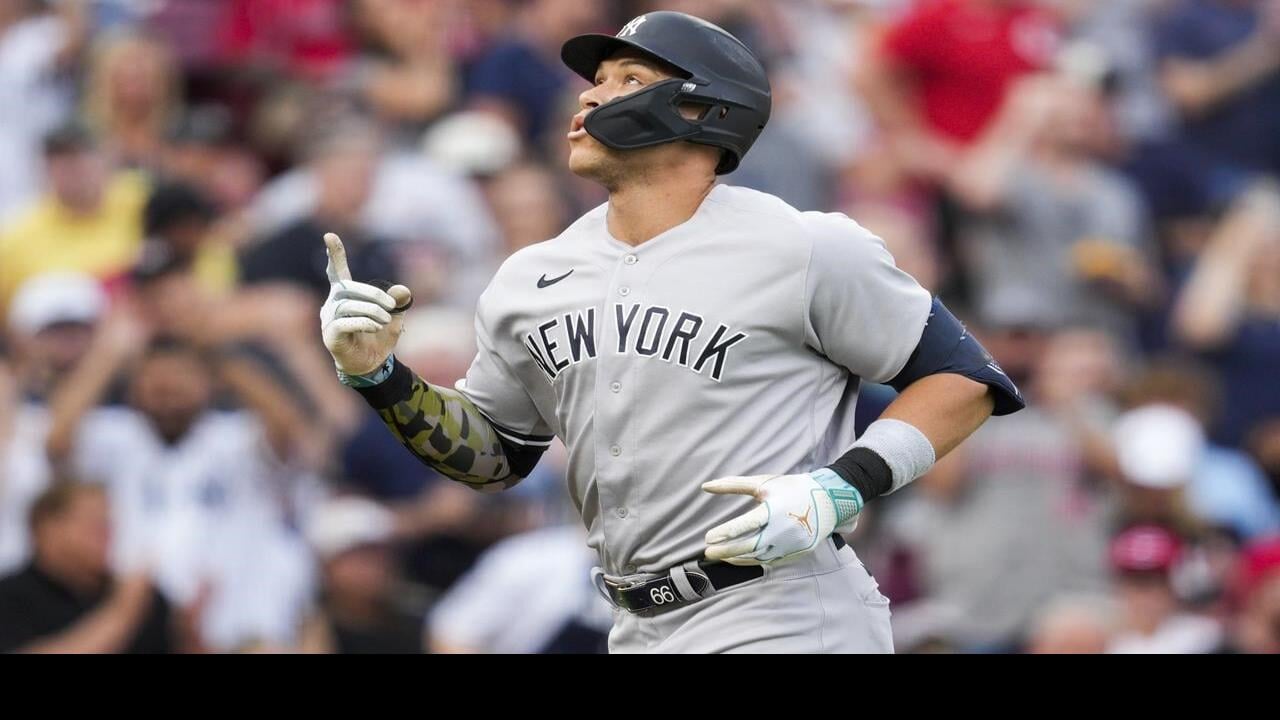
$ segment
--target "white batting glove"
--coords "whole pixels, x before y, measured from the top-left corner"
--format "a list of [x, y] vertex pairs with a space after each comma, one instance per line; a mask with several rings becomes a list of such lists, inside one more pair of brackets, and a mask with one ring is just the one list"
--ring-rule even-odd
[[372, 285], [353, 281], [349, 270], [344, 245], [335, 233], [327, 233], [324, 237], [328, 259], [326, 272], [330, 283], [330, 291], [320, 313], [323, 342], [333, 357], [340, 374], [353, 377], [367, 375], [381, 368], [388, 360], [402, 331], [403, 317], [394, 310], [407, 307], [412, 297], [408, 288], [397, 284], [384, 291]]
[[763, 564], [811, 551], [834, 531], [850, 531], [863, 504], [859, 492], [827, 467], [810, 473], [789, 475], [765, 475], [721, 478], [704, 483], [701, 488], [709, 493], [750, 495], [760, 501], [761, 505], [706, 532], [705, 558], [740, 565]]

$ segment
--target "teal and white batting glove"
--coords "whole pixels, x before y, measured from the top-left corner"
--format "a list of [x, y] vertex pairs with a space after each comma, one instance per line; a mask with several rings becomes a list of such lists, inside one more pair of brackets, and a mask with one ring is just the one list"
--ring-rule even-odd
[[345, 249], [339, 237], [333, 233], [327, 233], [324, 238], [328, 255], [327, 274], [330, 284], [330, 291], [320, 313], [323, 342], [333, 357], [341, 382], [358, 387], [375, 383], [378, 372], [389, 372], [391, 354], [402, 331], [403, 317], [397, 309], [406, 309], [413, 299], [409, 289], [402, 285], [391, 286], [385, 291], [373, 285], [353, 281], [348, 267]]
[[789, 475], [766, 475], [722, 478], [703, 483], [702, 490], [715, 494], [736, 494], [753, 496], [761, 503], [758, 507], [706, 532], [706, 558], [741, 565], [763, 564], [811, 551], [824, 539], [834, 532], [847, 532], [851, 530], [863, 505], [860, 493], [828, 467], [808, 473]]

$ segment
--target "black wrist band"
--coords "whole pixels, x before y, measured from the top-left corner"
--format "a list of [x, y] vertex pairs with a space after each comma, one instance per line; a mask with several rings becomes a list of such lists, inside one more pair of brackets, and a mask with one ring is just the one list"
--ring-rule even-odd
[[867, 447], [855, 447], [827, 466], [856, 489], [862, 497], [864, 503], [889, 491], [893, 485], [892, 471], [883, 458]]
[[414, 374], [396, 358], [393, 358], [393, 367], [390, 375], [382, 382], [371, 387], [355, 388], [374, 409], [380, 410], [388, 408], [409, 398], [412, 392]]

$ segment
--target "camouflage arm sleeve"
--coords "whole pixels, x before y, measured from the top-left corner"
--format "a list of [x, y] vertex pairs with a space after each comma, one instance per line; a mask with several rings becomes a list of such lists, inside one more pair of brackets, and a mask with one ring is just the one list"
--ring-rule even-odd
[[356, 388], [376, 411], [389, 429], [401, 444], [427, 465], [446, 476], [481, 492], [496, 492], [513, 486], [531, 471], [541, 453], [540, 449], [516, 447], [500, 436], [491, 423], [469, 399], [457, 391], [428, 384], [397, 360], [391, 374], [385, 381], [371, 387]]

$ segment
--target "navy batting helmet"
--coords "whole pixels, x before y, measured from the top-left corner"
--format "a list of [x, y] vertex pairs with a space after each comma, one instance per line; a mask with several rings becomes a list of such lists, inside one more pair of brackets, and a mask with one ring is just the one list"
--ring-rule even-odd
[[[690, 15], [666, 10], [643, 14], [629, 21], [616, 35], [588, 34], [571, 38], [562, 47], [561, 58], [569, 68], [592, 83], [599, 64], [619, 49], [631, 47], [677, 68], [682, 76], [665, 80], [599, 106], [585, 117], [585, 130], [604, 145], [614, 149], [637, 149], [682, 140], [725, 149], [716, 174], [732, 172], [763, 130], [771, 111], [771, 89], [762, 65], [742, 42], [716, 25]], [[706, 107], [697, 119], [688, 119], [678, 109], [686, 103]]]

